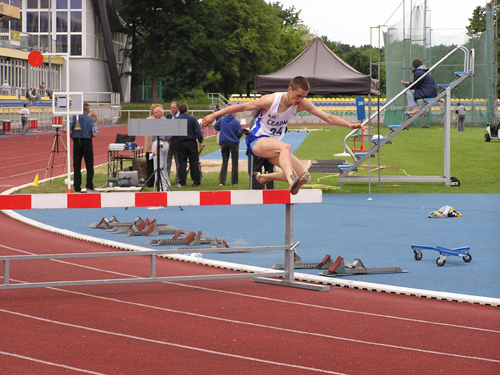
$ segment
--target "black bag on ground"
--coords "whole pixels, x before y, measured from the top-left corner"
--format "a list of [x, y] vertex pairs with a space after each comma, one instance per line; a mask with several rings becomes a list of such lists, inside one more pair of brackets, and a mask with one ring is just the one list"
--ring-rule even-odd
[[131, 143], [135, 142], [135, 136], [130, 136], [127, 134], [122, 134], [118, 133], [116, 136], [115, 143], [126, 143], [130, 142]]

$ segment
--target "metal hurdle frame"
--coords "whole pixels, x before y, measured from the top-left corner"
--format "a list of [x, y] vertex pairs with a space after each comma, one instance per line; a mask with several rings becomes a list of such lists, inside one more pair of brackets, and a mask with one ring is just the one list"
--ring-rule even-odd
[[[198, 253], [223, 253], [269, 251], [282, 250], [285, 254], [285, 271], [270, 270], [261, 272], [165, 277], [156, 277], [156, 257], [194, 252], [192, 247], [175, 247], [168, 250], [124, 251], [97, 253], [84, 253], [0, 256], [3, 266], [4, 282], [0, 286], [0, 290], [45, 287], [55, 287], [87, 285], [122, 284], [154, 282], [170, 282], [204, 280], [250, 278], [256, 282], [320, 291], [329, 291], [331, 286], [295, 281], [294, 270], [294, 203], [322, 203], [322, 191], [317, 190], [303, 190], [295, 196], [291, 196], [288, 190], [249, 190], [210, 192], [173, 192], [139, 193], [75, 194], [48, 194], [26, 195], [0, 195], [0, 210], [67, 208], [138, 207], [150, 206], [160, 202], [165, 206], [251, 204], [285, 204], [285, 242], [283, 246], [240, 247], [226, 248], [195, 248]], [[14, 261], [70, 259], [116, 257], [125, 257], [128, 256], [150, 256], [150, 277], [137, 278], [59, 281], [10, 284], [10, 263]]]

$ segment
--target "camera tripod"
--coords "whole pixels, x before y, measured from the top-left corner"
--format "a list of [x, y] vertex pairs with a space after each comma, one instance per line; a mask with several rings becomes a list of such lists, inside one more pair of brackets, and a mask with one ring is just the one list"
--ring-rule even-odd
[[[56, 134], [54, 135], [54, 139], [51, 151], [45, 174], [44, 180], [44, 182], [47, 177], [47, 174], [50, 166], [50, 176], [49, 181], [51, 181], [54, 164], [55, 158], [55, 154], [57, 153], [58, 154], [60, 150], [59, 147], [59, 140], [60, 136], [59, 131], [59, 127], [55, 127]], [[61, 142], [66, 153], [68, 152], [66, 147], [62, 138], [61, 137]], [[64, 169], [66, 165], [66, 158], [64, 158], [63, 171], [64, 173]]]
[[161, 152], [160, 152], [163, 147], [163, 142], [167, 142], [161, 140], [158, 135], [156, 146], [156, 168], [152, 174], [147, 178], [140, 190], [141, 192], [148, 183], [152, 178], [156, 178], [155, 184], [157, 191], [172, 191], [170, 183], [167, 172], [164, 168], [161, 167]]

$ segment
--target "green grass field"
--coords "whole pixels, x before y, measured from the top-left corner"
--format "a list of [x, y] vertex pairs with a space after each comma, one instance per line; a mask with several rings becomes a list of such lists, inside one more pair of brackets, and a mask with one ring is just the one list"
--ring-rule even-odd
[[[485, 131], [483, 127], [471, 127], [460, 133], [452, 127], [451, 136], [451, 176], [457, 177], [460, 182], [460, 187], [448, 187], [440, 183], [405, 183], [397, 185], [383, 185], [379, 188], [377, 180], [378, 171], [373, 169], [371, 174], [374, 179], [371, 192], [393, 193], [500, 193], [500, 170], [499, 166], [500, 146], [500, 141], [485, 143], [483, 138]], [[439, 176], [443, 175], [443, 126], [433, 126], [429, 128], [411, 128], [398, 134], [393, 140], [393, 144], [384, 146], [381, 150], [380, 161], [382, 175]], [[334, 127], [325, 129], [321, 132], [312, 132], [295, 154], [300, 159], [336, 159], [333, 154], [343, 152], [343, 139], [347, 133], [345, 128]], [[336, 188], [333, 192], [364, 193], [368, 191], [368, 183], [345, 183], [343, 187], [339, 188], [338, 175], [331, 175], [313, 174], [313, 182], [328, 185]], [[357, 175], [368, 175], [368, 161], [366, 161], [363, 168], [358, 168]], [[372, 168], [378, 167], [378, 155], [370, 160]], [[381, 128], [381, 134], [385, 136], [388, 132], [387, 128]]]
[[[477, 194], [488, 193], [500, 193], [500, 172], [499, 167], [500, 141], [484, 142], [483, 138], [485, 130], [481, 127], [469, 127], [461, 134], [453, 127], [451, 133], [451, 176], [459, 178], [460, 186], [448, 187], [441, 183], [416, 183], [384, 184], [379, 187], [377, 180], [378, 170], [372, 170], [373, 181], [371, 185], [371, 193], [473, 193]], [[384, 146], [381, 150], [380, 161], [382, 175], [439, 176], [443, 175], [443, 127], [436, 125], [429, 128], [412, 128], [408, 131], [403, 131], [393, 139], [393, 144]], [[295, 154], [300, 160], [318, 160], [343, 159], [332, 156], [343, 151], [343, 139], [348, 132], [346, 128], [325, 126], [315, 128], [320, 130], [311, 132]], [[346, 183], [340, 188], [338, 174], [312, 173], [311, 187], [322, 188], [325, 193], [368, 193], [368, 183]], [[244, 170], [239, 172], [239, 186], [218, 187], [218, 172], [203, 172], [203, 180], [201, 186], [194, 188], [190, 187], [191, 182], [188, 176], [188, 188], [182, 190], [210, 190], [249, 189], [249, 176]], [[27, 187], [17, 192], [22, 194], [43, 193], [65, 193], [64, 178], [55, 178], [51, 181], [37, 187]], [[94, 180], [97, 189], [107, 186], [106, 165], [96, 168]], [[202, 154], [207, 154], [218, 149], [214, 137], [205, 140], [206, 146]], [[355, 173], [361, 175], [368, 175], [368, 160]], [[370, 160], [372, 168], [379, 166], [378, 156]], [[289, 187], [284, 183], [277, 183], [275, 187], [285, 189]], [[387, 128], [381, 128], [381, 135], [387, 134]]]

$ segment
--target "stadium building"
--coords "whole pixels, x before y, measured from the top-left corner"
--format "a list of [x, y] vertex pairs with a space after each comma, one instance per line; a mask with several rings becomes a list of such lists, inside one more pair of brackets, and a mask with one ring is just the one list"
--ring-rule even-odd
[[[28, 90], [36, 87], [38, 99], [30, 101], [35, 106], [51, 106], [51, 92], [66, 91], [66, 70], [69, 66], [69, 92], [84, 92], [84, 100], [95, 103], [93, 107], [98, 116], [101, 106], [107, 107], [100, 115], [101, 123], [108, 123], [117, 119], [120, 101], [128, 102], [130, 97], [130, 78], [121, 76], [122, 72], [130, 70], [129, 60], [123, 57], [123, 50], [128, 42], [124, 29], [124, 23], [116, 11], [120, 0], [0, 0], [0, 85], [5, 83], [11, 88], [2, 90], [2, 108], [29, 100]], [[36, 68], [27, 62], [30, 51], [40, 51], [44, 55], [42, 64]], [[65, 62], [63, 55], [67, 57], [69, 64]]]

